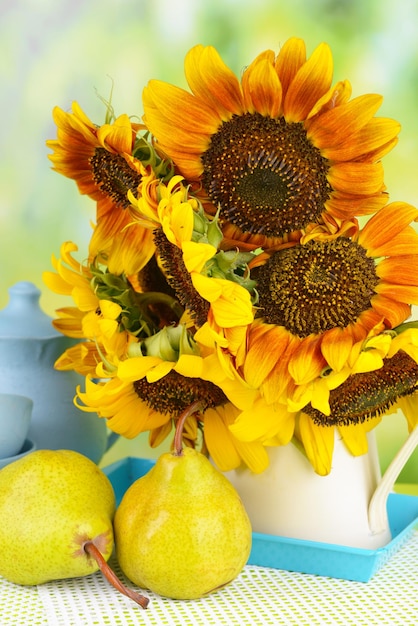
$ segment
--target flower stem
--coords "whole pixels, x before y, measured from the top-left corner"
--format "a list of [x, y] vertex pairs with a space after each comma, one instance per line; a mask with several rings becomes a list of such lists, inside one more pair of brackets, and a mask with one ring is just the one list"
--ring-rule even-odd
[[371, 499], [369, 506], [369, 526], [373, 535], [384, 531], [386, 527], [387, 512], [386, 511], [386, 504], [389, 493], [400, 473], [418, 444], [418, 425], [412, 431], [386, 470], [382, 478]]

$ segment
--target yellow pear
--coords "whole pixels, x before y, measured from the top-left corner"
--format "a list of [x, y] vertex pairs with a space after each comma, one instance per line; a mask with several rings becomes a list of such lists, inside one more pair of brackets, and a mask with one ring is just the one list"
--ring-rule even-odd
[[25, 585], [36, 585], [50, 580], [82, 576], [95, 572], [98, 568], [97, 562], [84, 550], [86, 542], [92, 541], [107, 561], [114, 546], [112, 523], [115, 507], [115, 498], [112, 486], [106, 475], [89, 459], [78, 452], [67, 450], [38, 450], [0, 469], [0, 574], [10, 581]]
[[80, 453], [70, 450], [52, 450], [40, 449], [0, 469], [0, 575], [12, 582], [23, 585], [37, 585], [48, 581], [89, 575], [100, 569], [114, 587], [144, 608], [148, 606], [148, 599], [124, 586], [107, 564], [114, 547], [113, 520], [115, 509], [115, 495], [110, 481], [94, 462]]
[[234, 487], [210, 462], [204, 455], [194, 449], [181, 447], [181, 432], [183, 420], [179, 419], [175, 437], [174, 451], [161, 455], [155, 465], [145, 476], [135, 481], [125, 493], [115, 515], [114, 526], [117, 557], [122, 570], [131, 581], [162, 596], [178, 599], [191, 599], [200, 597], [222, 587], [234, 579], [242, 570], [250, 554], [252, 534], [250, 522], [243, 505]]

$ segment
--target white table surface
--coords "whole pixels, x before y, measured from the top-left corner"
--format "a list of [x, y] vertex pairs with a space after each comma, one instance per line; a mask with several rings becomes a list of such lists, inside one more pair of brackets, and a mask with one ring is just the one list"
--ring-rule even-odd
[[[129, 626], [135, 625], [182, 626], [230, 626], [305, 626], [322, 625], [361, 626], [365, 625], [386, 626], [417, 626], [418, 622], [418, 528], [367, 584], [247, 565], [237, 579], [225, 588], [202, 599], [190, 601], [172, 601], [147, 592], [150, 601], [149, 608], [145, 611], [111, 588], [100, 572], [84, 578], [53, 582], [35, 587], [20, 587], [0, 578], [0, 623], [5, 626]], [[113, 568], [121, 575], [116, 563], [112, 561]]]

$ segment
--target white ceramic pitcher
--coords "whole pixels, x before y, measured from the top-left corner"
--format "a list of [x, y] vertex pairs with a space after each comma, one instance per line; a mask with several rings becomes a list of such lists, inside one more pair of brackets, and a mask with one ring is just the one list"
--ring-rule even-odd
[[391, 536], [386, 509], [387, 498], [399, 474], [418, 442], [418, 427], [416, 427], [382, 477], [380, 470], [375, 434], [372, 430], [368, 435], [369, 452], [356, 458], [349, 452], [336, 431], [332, 469], [328, 477], [316, 474], [306, 457], [292, 444], [269, 448], [270, 465], [262, 474], [254, 474], [247, 469], [241, 468], [225, 474], [240, 494], [251, 521], [254, 532], [374, 550], [390, 542]]

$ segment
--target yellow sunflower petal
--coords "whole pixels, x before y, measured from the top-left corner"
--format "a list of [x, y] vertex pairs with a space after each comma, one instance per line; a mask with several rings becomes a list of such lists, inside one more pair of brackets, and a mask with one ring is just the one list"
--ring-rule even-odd
[[237, 467], [241, 464], [241, 459], [233, 442], [233, 438], [228, 428], [218, 411], [214, 409], [207, 409], [204, 414], [204, 425], [205, 441], [211, 456], [218, 468], [222, 471], [227, 471]]
[[397, 301], [413, 305], [418, 305], [418, 285], [396, 285], [388, 283], [379, 283], [375, 289], [376, 292], [390, 298], [394, 301]]
[[363, 95], [337, 107], [325, 112], [309, 124], [308, 136], [315, 144], [319, 148], [334, 148], [334, 142], [339, 143], [339, 134], [345, 126], [347, 136], [354, 135], [364, 127], [372, 118], [380, 106], [383, 100], [382, 96], [376, 95]]
[[296, 386], [294, 390], [288, 394], [287, 405], [290, 411], [297, 412], [301, 410], [309, 404], [316, 409], [328, 417], [331, 413], [329, 401], [330, 399], [330, 391], [340, 386], [348, 378], [351, 373], [350, 368], [346, 367], [338, 372], [332, 372], [325, 376], [317, 378], [307, 385]]
[[170, 420], [160, 426], [152, 430], [149, 434], [149, 445], [153, 448], [157, 447], [163, 443], [165, 439], [169, 436], [173, 428], [172, 421]]
[[89, 245], [89, 257], [92, 262], [98, 258], [107, 265], [109, 272], [118, 275], [122, 274], [133, 275], [140, 271], [150, 259], [155, 250], [155, 246], [152, 231], [141, 226], [136, 222], [132, 221], [128, 211], [120, 211], [118, 215], [111, 213], [104, 215], [99, 221], [93, 232]]
[[363, 424], [359, 424], [343, 426], [338, 426], [338, 431], [346, 447], [353, 456], [360, 456], [368, 452], [368, 444], [367, 433], [377, 426], [381, 421], [381, 417], [377, 417], [369, 420]]
[[353, 342], [351, 334], [340, 328], [335, 328], [329, 330], [324, 336], [321, 345], [321, 352], [329, 366], [335, 371], [340, 371], [346, 363], [352, 348]]
[[282, 87], [280, 81], [272, 63], [274, 55], [272, 52], [270, 58], [256, 59], [247, 69], [243, 74], [242, 81], [245, 97], [246, 106], [251, 113], [255, 110], [264, 115], [274, 118], [278, 116], [281, 109], [282, 95]]
[[146, 375], [150, 369], [159, 365], [162, 362], [160, 357], [143, 356], [145, 357], [133, 357], [120, 362], [118, 366], [118, 376], [122, 381], [132, 382], [142, 379]]
[[333, 65], [331, 52], [328, 44], [322, 43], [314, 50], [311, 56], [295, 75], [284, 97], [283, 106], [284, 116], [288, 122], [298, 122], [306, 118], [318, 99], [322, 97], [330, 88], [333, 71]]
[[165, 376], [174, 369], [176, 364], [174, 362], [166, 361], [162, 361], [153, 367], [148, 370], [146, 374], [146, 379], [148, 383], [153, 383], [159, 380]]
[[191, 277], [193, 285], [196, 290], [200, 295], [211, 303], [214, 317], [218, 325], [225, 328], [249, 324], [253, 321], [253, 316], [251, 300], [249, 292], [242, 286], [229, 280], [212, 278], [206, 277], [200, 274], [193, 273]]
[[111, 338], [118, 330], [119, 326], [117, 322], [114, 320], [106, 319], [102, 319], [104, 320], [99, 320], [99, 327], [102, 335], [105, 337]]
[[416, 391], [414, 394], [400, 398], [397, 403], [399, 407], [402, 411], [407, 421], [408, 427], [408, 431], [411, 432], [414, 428], [418, 427], [418, 394]]
[[325, 365], [325, 361], [321, 353], [321, 343], [316, 336], [309, 336], [301, 343], [299, 347], [293, 354], [289, 362], [289, 372], [297, 385], [302, 385], [311, 381], [320, 375]]
[[384, 186], [383, 181], [383, 167], [381, 162], [376, 163], [350, 162], [342, 162], [330, 167], [327, 177], [332, 187], [340, 191], [359, 195], [374, 194], [383, 190]]
[[370, 252], [376, 257], [390, 255], [394, 256], [397, 255], [408, 255], [417, 248], [418, 234], [412, 226], [407, 226], [403, 231], [394, 235], [391, 240], [384, 243], [379, 247], [372, 244], [370, 247]]
[[[308, 385], [301, 385], [297, 386], [292, 393], [287, 396], [287, 406], [290, 412], [296, 413], [300, 411], [310, 403], [313, 399], [313, 384]], [[325, 415], [330, 415], [329, 398], [329, 389], [326, 388], [327, 394], [321, 397], [320, 401], [316, 402], [321, 406], [314, 407], [318, 409]]]
[[283, 93], [286, 93], [290, 85], [294, 79], [297, 73], [306, 61], [306, 49], [305, 42], [299, 38], [293, 37], [284, 42], [276, 59], [275, 66], [277, 72], [283, 89]]
[[159, 207], [159, 211], [161, 215], [161, 222], [162, 228], [168, 240], [175, 245], [179, 246], [184, 242], [190, 242], [193, 231], [193, 210], [191, 204], [188, 202], [182, 202], [174, 203], [172, 198], [171, 207], [169, 202], [167, 207]]
[[[153, 114], [155, 107], [155, 103], [164, 102], [164, 107], [167, 119], [172, 125], [173, 133], [178, 129], [192, 131], [198, 137], [199, 130], [204, 131], [215, 132], [220, 121], [205, 101], [198, 100], [192, 95], [186, 91], [178, 87], [156, 80], [151, 80], [143, 91], [144, 108], [146, 109], [146, 114], [143, 119], [148, 126], [148, 116]], [[187, 112], [187, 115], [178, 115], [179, 111]], [[160, 138], [162, 133], [157, 133]]]
[[[187, 270], [190, 274], [194, 272], [200, 273], [202, 270], [206, 262], [212, 258], [216, 253], [216, 249], [213, 245], [204, 243], [198, 243], [191, 241], [184, 241], [182, 244], [183, 260]], [[215, 288], [216, 293], [220, 293], [217, 285]]]
[[81, 311], [91, 311], [96, 309], [98, 304], [98, 299], [91, 289], [88, 288], [88, 284], [84, 281], [79, 287], [75, 286], [71, 294], [75, 303]]
[[167, 415], [149, 409], [145, 403], [131, 396], [129, 400], [107, 420], [108, 425], [111, 430], [131, 439], [137, 436], [139, 433], [159, 427], [169, 419]]
[[[335, 147], [326, 145], [321, 149], [324, 156], [332, 161], [343, 161], [354, 160], [364, 155], [369, 155], [368, 161], [376, 161], [383, 157], [394, 145], [397, 141], [397, 135], [400, 129], [400, 124], [392, 119], [378, 118], [374, 118], [353, 137], [351, 141]], [[319, 142], [315, 136], [315, 143]]]
[[278, 404], [267, 406], [261, 398], [249, 408], [241, 412], [235, 421], [230, 427], [231, 432], [240, 440], [248, 442], [253, 441], [264, 442], [274, 437], [278, 437], [282, 445], [287, 444], [293, 436], [295, 419], [295, 415], [287, 410], [286, 406]]
[[284, 396], [288, 395], [290, 387], [294, 386], [294, 383], [288, 368], [290, 360], [294, 352], [296, 352], [301, 343], [301, 339], [288, 333], [289, 339], [288, 347], [284, 353], [279, 353], [277, 356], [277, 362], [275, 366], [267, 377], [262, 387], [263, 392], [266, 402], [269, 404], [276, 402]]
[[301, 440], [308, 458], [316, 473], [322, 476], [328, 475], [331, 471], [334, 446], [334, 427], [316, 425], [308, 415], [301, 413], [299, 421], [299, 429]]
[[[370, 218], [364, 227], [360, 232], [358, 238], [358, 243], [370, 251], [370, 253], [377, 257], [389, 254], [398, 254], [401, 252], [395, 251], [394, 240], [412, 221], [417, 219], [418, 215], [418, 210], [412, 205], [402, 202], [392, 202]], [[409, 232], [408, 243], [409, 249], [405, 250], [405, 254], [410, 254], [413, 241], [417, 246], [418, 234], [410, 228]]]
[[251, 341], [250, 346], [245, 356], [245, 360], [243, 365], [244, 373], [246, 379], [252, 387], [257, 388], [261, 385], [276, 365], [278, 356], [280, 353], [284, 354], [289, 342], [289, 334], [281, 328], [272, 327], [269, 332], [267, 326], [266, 331], [268, 335], [267, 341], [262, 335], [257, 338], [255, 333]]
[[[377, 275], [386, 281], [406, 285], [411, 285], [418, 284], [418, 254], [409, 254], [394, 258], [384, 259], [378, 263], [376, 271]], [[417, 238], [417, 245], [418, 243], [418, 236]]]
[[412, 348], [414, 353], [409, 355], [417, 361], [418, 363], [418, 359], [412, 354], [416, 354], [414, 349], [418, 348], [418, 328], [409, 328], [398, 334], [392, 340], [387, 356], [390, 358], [397, 352], [400, 350], [406, 351], [409, 354], [408, 350]]
[[109, 300], [99, 300], [99, 305], [101, 313], [104, 317], [114, 321], [119, 316], [122, 311], [122, 307], [120, 305]]
[[176, 372], [186, 377], [193, 377], [200, 378], [202, 374], [203, 370], [203, 359], [198, 356], [185, 354], [181, 354], [174, 368]]
[[[60, 371], [73, 370], [79, 371], [76, 365], [82, 366], [85, 358], [89, 356], [89, 342], [84, 342], [82, 343], [78, 343], [77, 345], [67, 349], [54, 363], [54, 368]], [[91, 359], [89, 368], [84, 374], [95, 374], [96, 359]], [[97, 350], [94, 351], [97, 357]]]
[[214, 47], [210, 46], [204, 47], [198, 44], [187, 53], [185, 61], [185, 73], [188, 84], [195, 95], [203, 102], [210, 100], [215, 109], [221, 112], [222, 119], [226, 119], [230, 118], [232, 114], [240, 114], [242, 111], [242, 97], [240, 85], [238, 80], [232, 71], [227, 67]]
[[353, 456], [359, 456], [368, 452], [368, 446], [367, 433], [361, 424], [354, 424], [356, 425], [337, 426], [338, 430], [346, 447]]
[[120, 153], [124, 152], [129, 153], [132, 151], [134, 135], [133, 135], [131, 123], [128, 115], [124, 114], [116, 119], [113, 124], [106, 124], [99, 128], [97, 132], [97, 137], [102, 146], [113, 151]]
[[239, 441], [235, 441], [235, 444], [240, 456], [247, 467], [254, 473], [261, 473], [269, 466], [269, 457], [266, 449], [264, 445], [257, 442], [250, 442], [248, 443]]
[[388, 199], [387, 195], [384, 191], [380, 191], [370, 196], [356, 196], [344, 193], [336, 190], [326, 202], [327, 209], [335, 218], [343, 220], [352, 220], [354, 215], [360, 216], [365, 215], [371, 215], [380, 210], [387, 203]]
[[362, 373], [377, 370], [383, 366], [383, 359], [381, 355], [377, 351], [373, 350], [367, 350], [360, 353], [354, 364], [352, 368], [352, 374]]
[[248, 387], [244, 384], [228, 378], [224, 378], [223, 380], [219, 381], [218, 385], [222, 390], [230, 401], [239, 409], [243, 411], [248, 407], [253, 405], [259, 395], [259, 390]]
[[45, 271], [42, 275], [43, 282], [50, 290], [58, 294], [63, 295], [71, 295], [72, 289], [72, 285], [62, 277], [60, 275], [50, 271]]
[[411, 308], [409, 304], [393, 300], [391, 297], [385, 297], [381, 292], [378, 296], [374, 296], [371, 301], [373, 308], [381, 317], [386, 327], [391, 328], [395, 328], [411, 315]]
[[311, 124], [310, 120], [315, 118], [318, 114], [321, 114], [337, 106], [339, 106], [345, 103], [350, 99], [352, 92], [351, 83], [347, 80], [338, 82], [325, 93], [317, 102], [309, 114], [307, 122], [305, 124], [308, 132]]
[[74, 338], [84, 338], [85, 336], [82, 330], [82, 323], [85, 313], [74, 307], [64, 307], [56, 310], [57, 317], [52, 323], [54, 328], [65, 335]]

